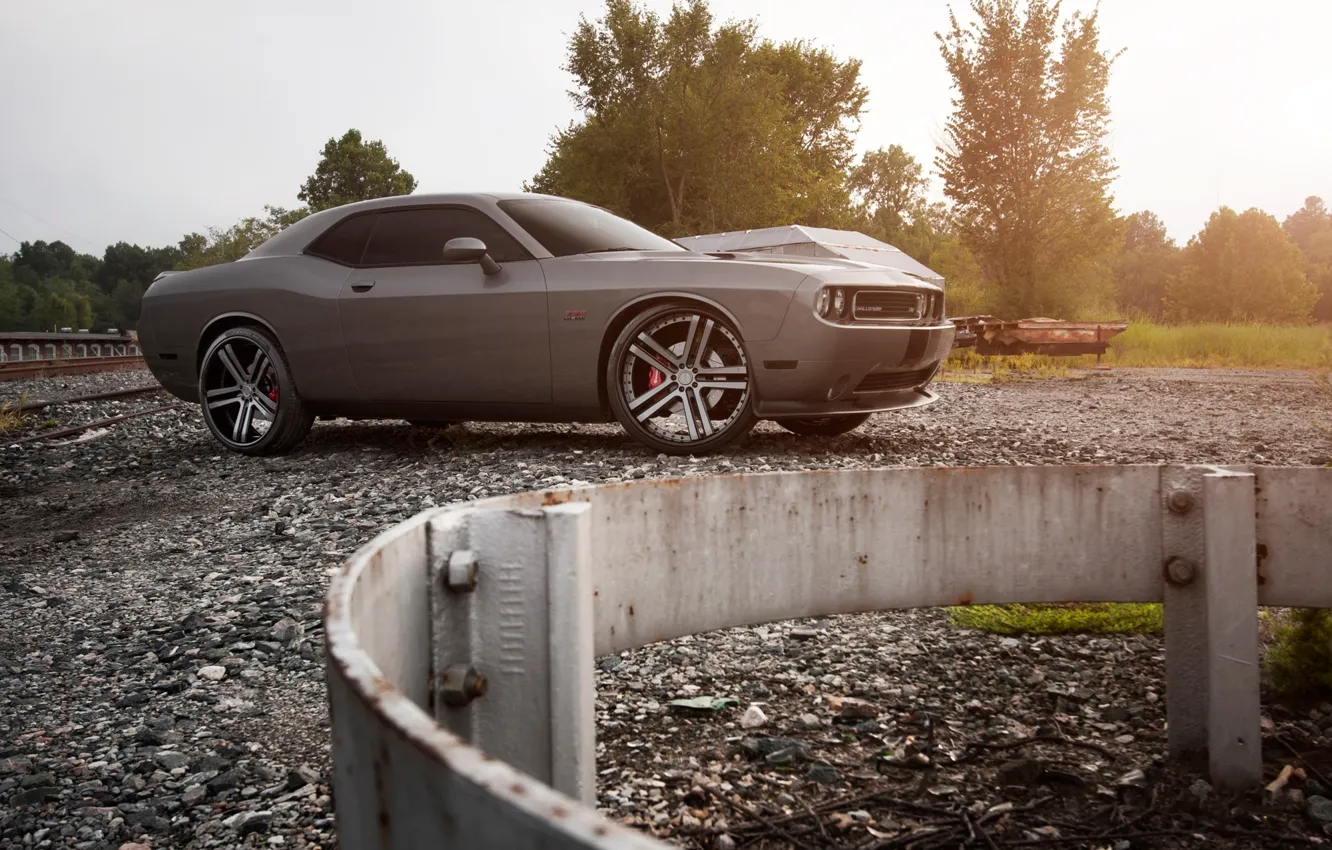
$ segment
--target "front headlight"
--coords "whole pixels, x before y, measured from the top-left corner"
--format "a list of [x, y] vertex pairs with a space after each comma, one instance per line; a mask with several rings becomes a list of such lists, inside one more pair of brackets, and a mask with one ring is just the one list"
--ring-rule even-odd
[[830, 296], [829, 291], [826, 287], [820, 289], [816, 297], [815, 306], [816, 313], [821, 317], [827, 318], [830, 301]]
[[832, 301], [833, 312], [839, 317], [844, 316], [845, 300], [844, 290], [840, 289], [835, 289]]

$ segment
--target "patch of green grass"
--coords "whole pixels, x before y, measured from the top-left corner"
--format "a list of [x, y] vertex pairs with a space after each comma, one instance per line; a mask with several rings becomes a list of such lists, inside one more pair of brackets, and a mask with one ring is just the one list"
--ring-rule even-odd
[[1029, 604], [961, 606], [947, 609], [953, 625], [999, 634], [1130, 633], [1137, 634], [1160, 633], [1164, 628], [1163, 607], [1157, 603], [1083, 603], [1079, 604]]
[[1175, 367], [1332, 369], [1332, 325], [1303, 326], [1241, 325], [1211, 324], [1170, 326], [1147, 323], [1130, 324], [1127, 330], [1111, 339], [1105, 362], [1122, 366]]
[[1263, 661], [1264, 670], [1271, 676], [1273, 687], [1280, 693], [1294, 695], [1332, 693], [1332, 611], [1324, 609], [1297, 609], [1276, 623], [1273, 629], [1273, 641], [1267, 648]]
[[[1112, 338], [1100, 363], [1107, 366], [1173, 368], [1281, 368], [1317, 370], [1319, 379], [1332, 391], [1329, 375], [1332, 370], [1332, 325], [1294, 326], [1205, 324], [1170, 326], [1147, 322], [1130, 324], [1127, 330]], [[1072, 370], [1092, 368], [1098, 362], [1094, 355], [1059, 357], [1044, 355], [980, 356], [972, 348], [955, 349], [940, 369], [939, 379], [944, 381], [961, 376], [989, 375], [996, 379], [1067, 377]]]

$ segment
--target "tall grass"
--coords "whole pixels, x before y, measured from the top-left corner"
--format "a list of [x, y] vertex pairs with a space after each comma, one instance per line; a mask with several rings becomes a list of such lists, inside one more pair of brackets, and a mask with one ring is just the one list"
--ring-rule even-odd
[[23, 393], [16, 402], [0, 402], [0, 435], [5, 435], [16, 432], [20, 429], [23, 419], [22, 408], [27, 399], [27, 394]]
[[1141, 323], [1132, 325], [1112, 340], [1104, 361], [1123, 366], [1332, 369], [1332, 325], [1288, 326], [1208, 324], [1171, 326]]
[[[1202, 324], [1172, 326], [1141, 322], [1130, 324], [1127, 330], [1111, 339], [1109, 349], [1100, 362], [1109, 365], [1128, 367], [1213, 368], [1281, 368], [1332, 371], [1332, 325], [1296, 326]], [[997, 378], [1020, 375], [1050, 377], [1065, 374], [1072, 368], [1085, 368], [1097, 363], [1094, 356], [1059, 357], [1028, 355], [1005, 357], [980, 357], [971, 349], [957, 349], [944, 365], [943, 375], [993, 375]]]

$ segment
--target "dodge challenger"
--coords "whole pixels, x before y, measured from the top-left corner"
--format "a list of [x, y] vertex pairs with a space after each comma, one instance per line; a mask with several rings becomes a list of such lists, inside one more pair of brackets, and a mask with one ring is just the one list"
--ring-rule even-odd
[[163, 386], [180, 399], [198, 403], [213, 437], [229, 450], [250, 455], [280, 454], [301, 442], [316, 418], [396, 418], [429, 427], [462, 421], [619, 422], [631, 436], [655, 451], [677, 454], [710, 452], [742, 436], [759, 420], [772, 420], [797, 435], [828, 436], [851, 432], [875, 413], [925, 405], [936, 400], [928, 385], [952, 345], [955, 328], [945, 317], [943, 289], [902, 271], [852, 261], [779, 255], [694, 252], [596, 206], [553, 196], [516, 194], [405, 195], [354, 203], [309, 215], [231, 263], [159, 275], [145, 293], [138, 333], [147, 364]]

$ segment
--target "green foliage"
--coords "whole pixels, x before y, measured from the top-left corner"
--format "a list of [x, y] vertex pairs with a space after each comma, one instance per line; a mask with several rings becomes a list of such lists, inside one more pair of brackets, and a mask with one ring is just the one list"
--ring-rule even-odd
[[48, 242], [21, 243], [19, 251], [11, 258], [0, 257], [0, 330], [52, 330], [64, 327], [103, 330], [110, 328], [131, 329], [137, 325], [139, 302], [143, 291], [159, 271], [173, 267], [179, 252], [174, 248], [148, 249], [122, 242], [108, 247], [103, 258], [78, 253], [62, 242]]
[[1305, 263], [1306, 277], [1318, 290], [1319, 298], [1313, 309], [1314, 318], [1323, 321], [1332, 320], [1332, 214], [1327, 209], [1322, 198], [1311, 195], [1305, 202], [1304, 206], [1285, 220], [1283, 227], [1299, 248]]
[[417, 186], [415, 178], [388, 155], [385, 145], [379, 140], [364, 142], [358, 129], [350, 129], [339, 139], [330, 138], [324, 147], [315, 172], [303, 184], [297, 197], [315, 212], [357, 201], [390, 196], [411, 194]]
[[0, 331], [13, 330], [75, 328], [103, 328], [112, 317], [104, 294], [94, 282], [101, 265], [99, 258], [77, 253], [64, 242], [23, 242], [14, 257], [0, 259]]
[[775, 44], [758, 38], [755, 25], [745, 20], [717, 26], [705, 0], [676, 4], [665, 20], [628, 0], [607, 0], [604, 17], [594, 23], [583, 18], [570, 41], [565, 69], [576, 78], [572, 98], [584, 117], [555, 135], [547, 163], [529, 184], [529, 190], [567, 196], [601, 205], [667, 236], [797, 223], [841, 227], [851, 219], [845, 169], [850, 163], [854, 129], [868, 94], [859, 82], [860, 62], [843, 60], [803, 42]]
[[892, 145], [887, 149], [878, 149], [865, 153], [860, 163], [850, 171], [848, 183], [868, 230], [878, 231], [873, 235], [898, 247], [910, 223], [920, 221], [929, 229], [925, 216], [926, 211], [925, 194], [928, 183], [922, 172], [922, 166], [900, 146]]
[[[1142, 322], [1131, 324], [1126, 331], [1112, 338], [1103, 362], [1112, 366], [1178, 368], [1282, 368], [1332, 370], [1332, 326], [1213, 325], [1164, 325]], [[949, 379], [1067, 376], [1072, 369], [1091, 367], [1095, 362], [1095, 356], [1062, 357], [1031, 355], [982, 357], [971, 348], [954, 350], [945, 362], [941, 375]]]
[[1090, 604], [1076, 604], [984, 605], [947, 608], [951, 622], [957, 626], [1001, 634], [1131, 633], [1138, 634], [1153, 634], [1163, 631], [1163, 610], [1161, 604], [1133, 603], [1094, 603]]
[[965, 29], [952, 11], [948, 30], [938, 36], [942, 55], [953, 80], [955, 110], [946, 127], [947, 141], [936, 161], [962, 237], [994, 290], [994, 309], [1009, 316], [1069, 316], [1086, 305], [1107, 302], [1111, 295], [1111, 263], [1122, 241], [1121, 225], [1111, 209], [1108, 191], [1115, 169], [1105, 142], [1110, 117], [1106, 93], [1113, 57], [1100, 50], [1097, 13], [1075, 13], [1060, 25], [1060, 3], [1043, 0], [972, 0], [971, 9], [979, 23]]
[[[155, 248], [145, 248], [122, 241], [107, 247], [94, 279], [100, 289], [105, 293], [111, 294], [122, 281], [138, 284], [141, 292], [161, 271], [172, 269], [183, 257], [178, 247]], [[137, 320], [137, 305], [132, 312]]]
[[1136, 313], [1159, 320], [1164, 313], [1166, 292], [1169, 280], [1180, 272], [1180, 250], [1168, 236], [1164, 225], [1156, 215], [1148, 210], [1129, 215], [1125, 221], [1125, 236], [1124, 245], [1113, 263], [1118, 305], [1130, 313]]
[[952, 316], [980, 315], [992, 312], [991, 304], [993, 300], [992, 289], [985, 280], [977, 262], [957, 235], [936, 236], [932, 249], [927, 259], [922, 261], [930, 268], [945, 278], [946, 284], [945, 306], [948, 314]]
[[1211, 216], [1205, 228], [1182, 251], [1182, 270], [1167, 286], [1166, 316], [1174, 322], [1253, 322], [1294, 323], [1307, 321], [1318, 298], [1317, 288], [1306, 278], [1305, 261], [1298, 247], [1272, 216], [1254, 208], [1238, 214], [1225, 206]]
[[1332, 369], [1332, 326], [1282, 326], [1251, 324], [1228, 324], [1164, 325], [1142, 322], [1130, 324], [1127, 330], [1111, 339], [1105, 362], [1122, 366], [1168, 367], [1281, 368]]
[[235, 261], [244, 256], [256, 247], [291, 224], [310, 214], [310, 210], [303, 208], [292, 210], [265, 205], [266, 216], [262, 218], [248, 217], [227, 229], [210, 228], [207, 236], [192, 233], [183, 238], [178, 246], [180, 257], [175, 269], [186, 270]]
[[1298, 609], [1275, 629], [1275, 641], [1266, 650], [1263, 663], [1278, 693], [1302, 695], [1332, 692], [1332, 612], [1325, 609]]

